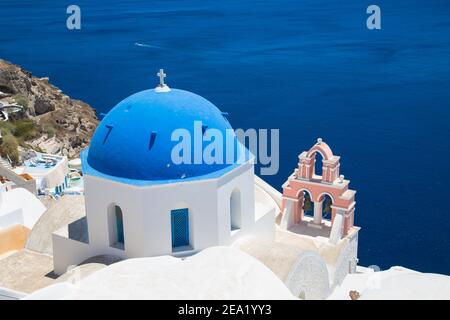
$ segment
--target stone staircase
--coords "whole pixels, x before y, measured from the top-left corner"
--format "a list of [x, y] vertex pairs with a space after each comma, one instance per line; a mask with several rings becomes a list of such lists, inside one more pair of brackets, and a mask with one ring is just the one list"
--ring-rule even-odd
[[0, 176], [7, 179], [15, 184], [15, 187], [24, 188], [31, 192], [32, 194], [36, 194], [37, 192], [36, 181], [33, 179], [29, 179], [23, 176], [16, 174], [13, 170], [11, 163], [7, 160], [0, 157]]

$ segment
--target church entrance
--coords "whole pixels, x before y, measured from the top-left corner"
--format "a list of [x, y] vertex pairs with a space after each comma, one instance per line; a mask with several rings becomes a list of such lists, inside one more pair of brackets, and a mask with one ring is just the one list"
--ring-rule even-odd
[[189, 246], [189, 213], [187, 207], [182, 209], [171, 210], [171, 218], [172, 240], [172, 248], [175, 248], [185, 246]]

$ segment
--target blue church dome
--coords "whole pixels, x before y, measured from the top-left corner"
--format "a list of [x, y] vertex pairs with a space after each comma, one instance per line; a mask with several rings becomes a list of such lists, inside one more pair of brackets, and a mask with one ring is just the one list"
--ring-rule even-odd
[[[156, 89], [151, 89], [134, 94], [117, 104], [103, 119], [94, 133], [90, 146], [82, 156], [84, 170], [118, 178], [151, 181], [181, 180], [200, 177], [213, 173], [225, 172], [234, 167], [235, 163], [226, 163], [225, 151], [223, 151], [222, 162], [207, 164], [202, 158], [201, 163], [194, 162], [194, 146], [198, 147], [195, 138], [203, 140], [206, 131], [212, 129], [219, 130], [223, 137], [223, 150], [225, 150], [227, 137], [233, 141], [233, 149], [236, 144], [236, 138], [229, 123], [220, 110], [210, 102], [198, 95], [184, 90], [172, 89], [167, 92], [160, 92]], [[175, 146], [180, 144], [179, 137], [173, 140], [172, 135], [176, 129], [181, 129], [185, 133], [189, 133], [191, 137], [190, 150], [192, 162], [177, 164], [173, 162], [172, 155]], [[212, 142], [202, 141], [200, 145], [202, 153], [206, 146]]]

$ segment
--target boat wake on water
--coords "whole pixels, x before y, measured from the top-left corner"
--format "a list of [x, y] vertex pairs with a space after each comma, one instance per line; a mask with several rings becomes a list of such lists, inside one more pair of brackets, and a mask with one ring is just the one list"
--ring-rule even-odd
[[163, 49], [162, 47], [148, 44], [136, 42], [133, 44], [138, 47], [143, 47], [157, 49]]

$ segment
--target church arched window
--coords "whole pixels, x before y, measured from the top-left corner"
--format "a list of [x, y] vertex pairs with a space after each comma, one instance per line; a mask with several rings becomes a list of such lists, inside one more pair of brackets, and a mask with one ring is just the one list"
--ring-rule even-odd
[[118, 205], [112, 204], [109, 209], [108, 215], [109, 233], [110, 242], [110, 246], [115, 247], [120, 249], [124, 249], [125, 240], [124, 235], [123, 213], [121, 208]]
[[240, 190], [236, 189], [231, 193], [230, 200], [230, 224], [231, 230], [241, 229], [242, 224], [241, 201], [241, 199]]

